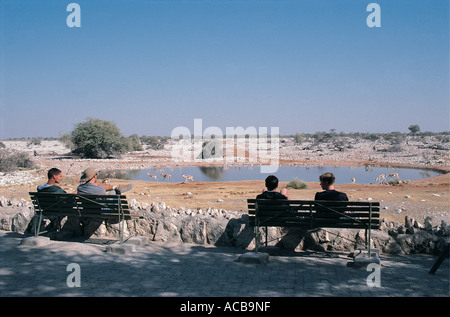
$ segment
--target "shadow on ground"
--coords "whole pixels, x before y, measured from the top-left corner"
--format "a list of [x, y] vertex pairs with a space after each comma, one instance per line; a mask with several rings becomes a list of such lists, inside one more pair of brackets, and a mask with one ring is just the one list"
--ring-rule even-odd
[[[206, 245], [159, 243], [151, 243], [146, 246], [137, 246], [135, 252], [122, 255], [107, 253], [104, 245], [88, 243], [53, 241], [42, 247], [31, 247], [19, 245], [24, 235], [2, 231], [0, 235], [0, 296], [179, 296], [208, 297], [249, 296], [253, 297], [330, 296], [449, 296], [449, 260], [446, 258], [435, 275], [427, 274], [437, 257], [425, 255], [383, 256], [380, 271], [381, 287], [368, 287], [367, 280], [372, 271], [368, 271], [364, 268], [357, 269], [346, 266], [350, 260], [346, 254], [310, 252], [290, 252], [272, 256], [269, 262], [262, 264], [246, 264], [237, 262], [237, 257], [246, 251], [232, 247], [217, 247]], [[81, 287], [69, 287], [67, 282], [68, 278], [72, 280], [74, 271], [67, 268], [72, 262], [79, 265]]]

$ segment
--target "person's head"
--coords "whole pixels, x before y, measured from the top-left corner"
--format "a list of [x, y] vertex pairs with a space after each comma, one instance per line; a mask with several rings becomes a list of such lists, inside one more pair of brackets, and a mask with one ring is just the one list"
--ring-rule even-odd
[[86, 183], [97, 180], [96, 179], [97, 175], [98, 172], [93, 168], [91, 167], [84, 170], [80, 179], [80, 182], [82, 183]]
[[277, 177], [273, 175], [269, 175], [265, 180], [266, 189], [267, 188], [270, 192], [278, 187], [278, 183], [279, 181]]
[[334, 184], [335, 180], [335, 178], [334, 174], [330, 173], [325, 173], [319, 176], [320, 184], [323, 189], [327, 189]]
[[48, 172], [47, 176], [49, 181], [53, 181], [55, 183], [60, 183], [63, 177], [62, 171], [57, 168], [51, 168]]

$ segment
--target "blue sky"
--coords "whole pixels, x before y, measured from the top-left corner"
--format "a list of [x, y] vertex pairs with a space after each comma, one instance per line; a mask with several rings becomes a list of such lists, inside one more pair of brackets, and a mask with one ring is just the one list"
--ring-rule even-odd
[[[408, 125], [419, 124], [422, 131], [449, 131], [449, 0], [391, 0], [387, 1], [341, 0], [297, 0], [275, 1], [240, 0], [187, 0], [183, 1], [105, 0], [73, 1], [51, 0], [0, 0], [0, 139], [15, 137], [55, 137], [73, 130], [75, 124], [91, 117], [115, 122], [124, 135], [170, 135], [174, 128], [182, 126], [194, 131], [194, 119], [203, 119], [203, 128], [217, 126], [225, 131], [225, 127], [278, 127], [282, 136], [299, 132], [311, 133], [333, 129], [339, 132], [409, 132]], [[69, 14], [65, 8], [72, 2], [79, 3], [81, 10], [81, 27], [68, 28], [66, 21]], [[368, 28], [366, 6], [373, 1], [380, 5], [381, 27]]]

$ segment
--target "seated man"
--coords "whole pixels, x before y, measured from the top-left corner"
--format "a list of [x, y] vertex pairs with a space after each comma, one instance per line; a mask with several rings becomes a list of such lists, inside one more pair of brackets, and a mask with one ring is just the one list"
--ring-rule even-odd
[[289, 199], [288, 196], [288, 192], [286, 188], [283, 188], [280, 193], [274, 190], [278, 187], [278, 184], [279, 181], [277, 177], [273, 175], [270, 175], [265, 179], [265, 183], [266, 187], [263, 191], [262, 194], [257, 195], [256, 199]]
[[[319, 201], [349, 201], [347, 195], [342, 192], [336, 191], [334, 185], [335, 180], [335, 176], [331, 173], [323, 173], [319, 178], [321, 187], [325, 191], [321, 192], [316, 192], [314, 200]], [[317, 211], [321, 217], [333, 218], [346, 219], [341, 217], [343, 213], [335, 212], [335, 209], [331, 210], [325, 206], [329, 203], [326, 202], [318, 204]], [[345, 213], [347, 211], [342, 211]]]
[[51, 168], [48, 172], [47, 174], [48, 178], [48, 182], [37, 187], [37, 191], [39, 192], [60, 193], [67, 193], [63, 189], [56, 185], [62, 181], [63, 175], [62, 171], [56, 168]]
[[320, 184], [321, 186], [324, 191], [322, 192], [316, 192], [314, 201], [315, 200], [341, 201], [348, 201], [348, 198], [346, 194], [342, 192], [336, 191], [334, 186], [335, 178], [334, 174], [330, 173], [325, 173], [319, 176]]
[[115, 190], [116, 194], [120, 194], [129, 190], [132, 188], [132, 183], [125, 187], [116, 185], [114, 186], [106, 184], [101, 183], [97, 183], [98, 176], [98, 172], [93, 168], [87, 168], [83, 173], [80, 180], [81, 184], [77, 187], [77, 193], [82, 194], [97, 194], [102, 195], [107, 194], [107, 191]]

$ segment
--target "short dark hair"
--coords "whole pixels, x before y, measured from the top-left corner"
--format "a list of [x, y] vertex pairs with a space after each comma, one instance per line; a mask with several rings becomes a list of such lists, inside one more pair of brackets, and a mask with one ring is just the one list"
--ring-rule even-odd
[[273, 190], [278, 187], [278, 183], [279, 181], [277, 177], [273, 175], [269, 175], [265, 180], [265, 183], [268, 190]]
[[335, 177], [333, 173], [331, 173], [327, 172], [329, 173], [325, 173], [321, 175], [320, 174], [319, 180], [322, 181], [326, 182], [330, 185], [334, 184], [335, 180]]
[[48, 179], [50, 179], [54, 176], [59, 175], [62, 171], [57, 168], [51, 168], [48, 172]]

